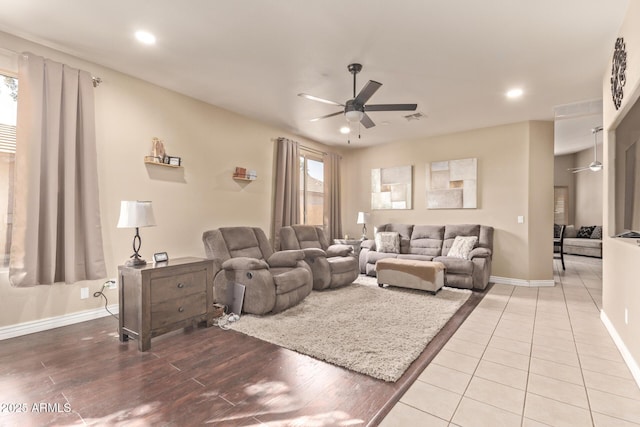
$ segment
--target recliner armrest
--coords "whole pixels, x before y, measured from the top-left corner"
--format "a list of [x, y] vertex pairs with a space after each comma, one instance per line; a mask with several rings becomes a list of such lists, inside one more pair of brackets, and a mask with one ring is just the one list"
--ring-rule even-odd
[[268, 265], [271, 267], [296, 267], [298, 261], [304, 260], [305, 256], [303, 250], [285, 250], [273, 253], [267, 260]]
[[268, 269], [269, 265], [264, 260], [260, 260], [255, 258], [243, 257], [237, 257], [235, 258], [231, 258], [227, 260], [222, 263], [222, 268], [225, 270], [253, 270]]
[[342, 257], [350, 255], [353, 253], [353, 247], [349, 245], [341, 244], [335, 244], [328, 247], [326, 251], [327, 257], [337, 257], [342, 256]]
[[376, 241], [372, 239], [368, 239], [361, 242], [361, 248], [365, 248], [371, 250], [376, 250], [375, 242]]
[[469, 259], [478, 258], [487, 258], [491, 257], [492, 253], [491, 249], [481, 247], [477, 247], [472, 250], [469, 254]]
[[324, 258], [328, 256], [326, 252], [323, 250], [319, 248], [306, 248], [301, 250], [304, 252], [305, 258], [305, 259], [309, 259]]

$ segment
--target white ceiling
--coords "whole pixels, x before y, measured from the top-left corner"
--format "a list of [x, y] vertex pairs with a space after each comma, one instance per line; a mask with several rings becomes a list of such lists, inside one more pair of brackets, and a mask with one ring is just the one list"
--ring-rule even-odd
[[[362, 140], [352, 139], [352, 146], [371, 145], [527, 120], [553, 120], [555, 106], [601, 98], [603, 77], [608, 71], [615, 39], [629, 0], [395, 0], [326, 0], [313, 2], [297, 0], [113, 0], [100, 2], [83, 0], [0, 0], [0, 30], [77, 56], [327, 144], [346, 145], [346, 137], [338, 132], [345, 121], [341, 115], [314, 123], [308, 120], [340, 109], [296, 96], [300, 91], [344, 103], [352, 94], [352, 79], [345, 67], [355, 61], [365, 66], [358, 76], [358, 91], [369, 78], [384, 84], [369, 103], [416, 103], [426, 119], [407, 121], [401, 112], [370, 112], [377, 127], [362, 130]], [[135, 41], [133, 33], [142, 28], [157, 36], [156, 46], [144, 46]], [[594, 144], [590, 130], [594, 125], [579, 122], [575, 127], [587, 135], [584, 148]], [[520, 86], [525, 94], [520, 100], [506, 100], [505, 91]]]

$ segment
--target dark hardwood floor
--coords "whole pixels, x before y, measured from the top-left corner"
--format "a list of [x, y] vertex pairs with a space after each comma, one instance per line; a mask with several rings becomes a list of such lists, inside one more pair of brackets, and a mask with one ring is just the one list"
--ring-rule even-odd
[[135, 426], [244, 426], [265, 424], [271, 426], [343, 426], [377, 425], [424, 369], [485, 294], [474, 291], [472, 296], [431, 342], [422, 354], [396, 383], [389, 383], [347, 370], [239, 333], [212, 327], [188, 328], [152, 339], [151, 351], [138, 352], [135, 340], [123, 344], [118, 341], [116, 319], [109, 317], [7, 340], [0, 343], [0, 426], [118, 425]]

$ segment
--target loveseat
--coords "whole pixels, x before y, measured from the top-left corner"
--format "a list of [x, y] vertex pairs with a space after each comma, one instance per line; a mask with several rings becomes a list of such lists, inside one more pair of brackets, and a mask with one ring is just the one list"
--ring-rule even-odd
[[[398, 233], [400, 242], [397, 253], [391, 252], [382, 252], [377, 250], [375, 240], [366, 240], [362, 242], [359, 257], [359, 264], [360, 272], [372, 276], [376, 275], [375, 265], [378, 260], [388, 258], [409, 259], [442, 262], [446, 267], [445, 284], [452, 287], [483, 290], [488, 285], [491, 271], [493, 244], [493, 227], [476, 224], [432, 225], [421, 225], [390, 223], [377, 227], [377, 232], [391, 232]], [[447, 256], [457, 236], [477, 236], [477, 241], [474, 247], [468, 255], [468, 259]]]
[[565, 230], [563, 248], [565, 254], [581, 255], [602, 258], [602, 227], [594, 226], [575, 228], [574, 225], [566, 225]]
[[202, 237], [207, 258], [214, 260], [214, 276], [213, 285], [215, 302], [230, 306], [232, 296], [227, 288], [230, 284], [235, 283], [245, 285], [243, 312], [258, 315], [280, 312], [297, 304], [310, 294], [313, 282], [311, 270], [304, 260], [304, 251], [296, 250], [274, 252], [262, 229], [254, 227], [229, 227], [205, 231]]
[[280, 228], [280, 240], [281, 248], [285, 250], [303, 250], [305, 257], [305, 261], [311, 269], [313, 278], [313, 290], [319, 290], [338, 287], [353, 283], [359, 274], [358, 261], [353, 255], [353, 247], [349, 245], [335, 244], [330, 244], [322, 227], [310, 225], [293, 225]]

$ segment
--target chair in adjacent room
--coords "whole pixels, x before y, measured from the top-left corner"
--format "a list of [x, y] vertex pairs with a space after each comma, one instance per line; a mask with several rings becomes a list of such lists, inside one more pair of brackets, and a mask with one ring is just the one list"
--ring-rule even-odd
[[312, 291], [312, 277], [311, 270], [304, 260], [304, 253], [300, 250], [294, 250], [274, 252], [263, 230], [255, 227], [229, 227], [210, 230], [203, 233], [203, 241], [207, 257], [214, 260], [214, 301], [229, 306], [232, 302], [228, 287], [234, 284], [245, 285], [245, 291], [242, 312], [259, 315], [280, 312], [299, 303]]
[[353, 253], [353, 247], [349, 245], [335, 244], [330, 244], [322, 227], [309, 225], [284, 226], [280, 230], [280, 244], [283, 249], [301, 249], [305, 255], [305, 260], [311, 269], [313, 276], [313, 290], [319, 290], [343, 286], [351, 283], [359, 276], [358, 260]]
[[554, 224], [554, 259], [560, 259], [562, 266], [563, 270], [565, 270], [564, 255], [564, 241], [565, 225]]

